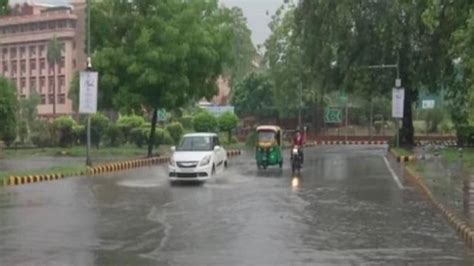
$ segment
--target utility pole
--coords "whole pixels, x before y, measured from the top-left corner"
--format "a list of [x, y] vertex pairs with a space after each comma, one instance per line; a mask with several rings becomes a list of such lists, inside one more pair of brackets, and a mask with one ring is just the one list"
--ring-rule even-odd
[[301, 131], [302, 125], [302, 96], [303, 98], [302, 85], [300, 81], [299, 86], [299, 109], [298, 122], [298, 126], [300, 129]]
[[[86, 71], [90, 71], [92, 67], [91, 60], [91, 15], [90, 4], [90, 0], [86, 0], [87, 25], [87, 64]], [[87, 138], [86, 159], [86, 164], [87, 166], [91, 166], [92, 164], [90, 156], [91, 140], [91, 116], [92, 115], [88, 114], [87, 121]]]

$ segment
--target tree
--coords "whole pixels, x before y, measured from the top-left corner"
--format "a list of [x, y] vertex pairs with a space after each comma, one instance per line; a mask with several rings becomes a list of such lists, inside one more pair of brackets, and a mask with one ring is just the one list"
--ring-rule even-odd
[[217, 0], [207, 1], [182, 1], [178, 0], [162, 1], [124, 1], [104, 0], [93, 4], [92, 24], [104, 25], [93, 31], [94, 48], [95, 53], [93, 66], [101, 73], [100, 86], [103, 93], [109, 96], [104, 104], [119, 106], [120, 102], [138, 100], [141, 108], [153, 113], [147, 155], [152, 156], [156, 126], [158, 108], [164, 108], [170, 110], [178, 108], [192, 99], [209, 98], [217, 93], [216, 79], [222, 74], [224, 64], [230, 60], [230, 52], [232, 32], [232, 26], [230, 18], [223, 10], [218, 8]]
[[218, 125], [220, 130], [228, 133], [228, 142], [231, 143], [232, 137], [232, 130], [234, 130], [237, 126], [239, 122], [239, 118], [233, 113], [231, 112], [227, 112], [223, 114], [218, 118]]
[[105, 134], [106, 131], [109, 126], [110, 122], [108, 118], [104, 115], [100, 113], [98, 113], [92, 116], [91, 117], [91, 140], [92, 144], [99, 148], [102, 140], [102, 138]]
[[22, 129], [27, 130], [23, 132], [26, 133], [25, 139], [29, 139], [30, 135], [38, 116], [38, 112], [37, 107], [41, 103], [41, 99], [39, 95], [36, 90], [32, 90], [32, 91], [28, 98], [22, 99], [19, 102], [19, 118], [22, 122]]
[[451, 1], [447, 0], [431, 1], [409, 1], [405, 0], [385, 1], [318, 1], [304, 0], [299, 3], [296, 13], [296, 33], [301, 38], [305, 64], [311, 72], [310, 78], [328, 90], [338, 90], [342, 88], [352, 91], [362, 92], [370, 97], [379, 94], [388, 94], [395, 78], [395, 71], [373, 71], [366, 66], [374, 65], [398, 63], [403, 86], [405, 90], [405, 97], [403, 125], [400, 131], [402, 143], [412, 145], [414, 134], [412, 111], [413, 104], [416, 100], [419, 88], [428, 88], [435, 91], [445, 86], [448, 77], [452, 76], [452, 55], [449, 51], [452, 34], [459, 26], [469, 7], [468, 1]]
[[254, 115], [258, 117], [269, 117], [275, 114], [273, 88], [271, 81], [265, 73], [251, 73], [240, 83], [235, 87], [232, 102], [234, 104], [236, 112], [240, 117], [245, 116]]
[[56, 118], [53, 123], [54, 134], [58, 143], [60, 147], [67, 147], [71, 146], [74, 142], [74, 135], [73, 128], [78, 125], [77, 124], [71, 117], [67, 116], [63, 116]]
[[16, 130], [17, 118], [16, 114], [18, 107], [18, 102], [16, 96], [16, 89], [14, 85], [6, 78], [0, 77], [0, 137], [5, 143], [8, 147], [15, 140], [16, 136]]
[[233, 87], [245, 78], [245, 76], [255, 68], [253, 62], [257, 54], [256, 50], [252, 42], [251, 35], [251, 31], [248, 27], [247, 20], [243, 13], [242, 9], [237, 7], [233, 7], [225, 10], [230, 18], [232, 27], [232, 41], [231, 46], [232, 58], [232, 62], [226, 64], [225, 71], [225, 75], [230, 76], [231, 78], [230, 86]]
[[166, 130], [172, 138], [174, 143], [174, 144], [178, 144], [184, 132], [184, 129], [180, 122], [176, 122], [169, 124], [166, 128]]
[[217, 128], [217, 121], [215, 117], [207, 111], [203, 111], [203, 112], [198, 113], [194, 118], [193, 122], [195, 131], [200, 132], [214, 132]]
[[56, 69], [57, 65], [61, 62], [62, 58], [62, 49], [61, 44], [58, 40], [56, 36], [54, 36], [49, 42], [47, 48], [47, 59], [49, 67], [53, 69], [53, 75], [54, 79], [53, 90], [52, 92], [54, 96], [53, 105], [53, 117], [57, 116], [56, 115], [56, 104], [57, 100], [56, 95]]
[[2, 16], [6, 15], [10, 13], [9, 3], [8, 2], [10, 1], [6, 0], [0, 0], [0, 16]]

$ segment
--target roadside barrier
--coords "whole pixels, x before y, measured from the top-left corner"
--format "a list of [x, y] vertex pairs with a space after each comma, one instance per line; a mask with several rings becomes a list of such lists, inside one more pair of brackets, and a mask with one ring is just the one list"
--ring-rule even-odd
[[439, 141], [433, 140], [435, 141], [417, 141], [415, 142], [416, 146], [434, 145], [440, 146], [453, 147], [457, 147], [458, 145], [457, 141], [455, 140], [437, 140]]
[[387, 141], [381, 140], [377, 140], [371, 141], [367, 140], [351, 141], [344, 141], [338, 140], [336, 141], [317, 141], [317, 144], [322, 145], [387, 145], [388, 143]]
[[414, 161], [417, 159], [415, 158], [417, 157], [413, 156], [409, 155], [411, 156], [398, 156], [396, 157], [398, 162], [405, 162]]
[[[124, 171], [136, 168], [163, 164], [169, 162], [170, 158], [168, 157], [155, 157], [153, 158], [136, 159], [117, 162], [108, 163], [99, 165], [92, 167], [88, 167], [86, 171], [82, 172], [72, 173], [66, 175], [62, 173], [39, 175], [19, 176], [11, 176], [4, 179], [1, 185], [6, 186], [13, 186], [29, 184], [33, 183], [50, 181], [64, 179], [65, 177], [78, 176], [82, 176], [86, 175], [91, 176], [114, 172]], [[228, 150], [227, 153], [228, 157], [233, 157], [241, 155], [241, 150]]]

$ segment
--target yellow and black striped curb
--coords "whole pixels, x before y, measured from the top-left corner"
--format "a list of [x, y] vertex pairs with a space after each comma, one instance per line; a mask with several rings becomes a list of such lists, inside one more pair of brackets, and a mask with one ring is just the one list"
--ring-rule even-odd
[[[61, 173], [55, 174], [36, 175], [22, 176], [12, 176], [4, 179], [0, 186], [14, 186], [34, 183], [41, 182], [57, 180], [62, 179], [66, 177], [73, 176], [96, 175], [108, 173], [128, 170], [136, 168], [148, 166], [157, 165], [169, 162], [170, 157], [153, 157], [155, 158], [138, 159], [109, 163], [87, 168], [86, 172], [81, 172], [66, 174]], [[228, 157], [233, 157], [241, 155], [241, 150], [228, 150], [227, 153]]]
[[3, 186], [13, 186], [42, 182], [57, 180], [65, 178], [66, 176], [70, 176], [81, 175], [85, 173], [79, 173], [67, 175], [60, 173], [58, 174], [50, 174], [40, 175], [18, 176], [11, 176], [3, 180]]
[[416, 159], [416, 157], [411, 155], [409, 156], [397, 156], [397, 161], [400, 162], [404, 162], [415, 161]]
[[423, 177], [416, 173], [412, 170], [408, 168], [405, 168], [405, 173], [412, 181], [416, 183], [423, 193], [427, 196], [429, 200], [444, 216], [447, 220], [453, 227], [458, 235], [464, 240], [466, 245], [470, 248], [474, 248], [474, 229], [467, 223], [458, 217], [454, 212], [447, 208], [441, 203], [437, 200], [424, 181]]
[[457, 140], [435, 140], [433, 141], [417, 141], [415, 142], [416, 146], [434, 145], [437, 145], [449, 147], [454, 147], [458, 146], [458, 144]]
[[331, 141], [317, 141], [317, 144], [322, 145], [386, 145], [389, 143], [386, 141], [380, 140], [370, 141], [366, 140], [352, 141], [346, 141], [335, 140]]

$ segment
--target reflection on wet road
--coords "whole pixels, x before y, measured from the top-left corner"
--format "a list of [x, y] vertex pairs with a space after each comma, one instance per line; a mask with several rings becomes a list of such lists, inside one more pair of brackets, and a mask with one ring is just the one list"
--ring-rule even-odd
[[300, 178], [293, 178], [288, 168], [258, 171], [251, 154], [233, 160], [228, 171], [204, 186], [188, 185], [169, 187], [164, 167], [154, 167], [106, 176], [86, 178], [73, 178], [58, 182], [43, 183], [0, 190], [0, 265], [340, 265], [379, 264], [463, 265], [472, 264], [474, 256], [437, 212], [412, 189], [399, 189], [383, 161], [384, 149], [320, 148], [306, 151], [306, 162]]

